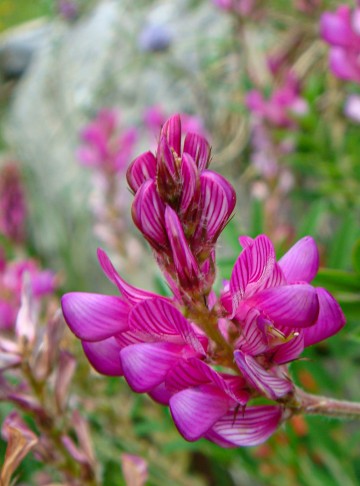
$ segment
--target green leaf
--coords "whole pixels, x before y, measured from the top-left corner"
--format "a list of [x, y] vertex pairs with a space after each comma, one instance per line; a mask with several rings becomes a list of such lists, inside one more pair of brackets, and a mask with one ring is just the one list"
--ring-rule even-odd
[[360, 275], [360, 239], [358, 239], [355, 244], [353, 248], [352, 255], [352, 259], [353, 267], [356, 273]]
[[313, 281], [314, 285], [323, 287], [330, 291], [351, 292], [360, 292], [360, 276], [354, 273], [336, 269], [321, 268]]

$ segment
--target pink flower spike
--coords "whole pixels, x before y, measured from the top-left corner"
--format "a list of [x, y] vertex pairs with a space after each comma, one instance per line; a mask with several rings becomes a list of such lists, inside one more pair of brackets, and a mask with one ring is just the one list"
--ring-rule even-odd
[[175, 114], [166, 121], [163, 126], [161, 132], [161, 137], [165, 136], [166, 139], [170, 147], [180, 156], [181, 152], [181, 118], [179, 114]]
[[231, 443], [233, 447], [244, 446], [253, 446], [261, 444], [265, 441], [275, 432], [281, 421], [283, 414], [281, 407], [268, 405], [266, 406], [255, 406], [246, 408], [244, 412], [240, 411], [236, 412], [233, 410], [227, 412], [212, 428], [209, 432], [206, 437], [216, 443], [224, 441]]
[[200, 135], [193, 133], [188, 133], [185, 138], [184, 143], [184, 147], [183, 152], [188, 154], [191, 156], [200, 172], [201, 172], [207, 168], [210, 162], [210, 157], [211, 151], [210, 146], [206, 139]]
[[311, 282], [317, 273], [319, 266], [319, 255], [316, 243], [312, 237], [306, 236], [297, 242], [279, 261], [279, 265], [288, 283], [305, 282]]
[[312, 326], [303, 330], [304, 334], [304, 343], [306, 347], [317, 343], [332, 336], [341, 330], [345, 323], [345, 317], [339, 305], [332, 295], [323, 288], [318, 288], [316, 289], [319, 301], [319, 314], [316, 323]]
[[150, 179], [154, 179], [156, 175], [156, 158], [151, 151], [144, 153], [135, 159], [130, 165], [127, 171], [126, 178], [127, 176], [127, 181], [131, 189], [136, 193], [142, 184], [146, 181]]
[[82, 344], [84, 351], [90, 363], [97, 372], [108, 376], [123, 376], [123, 372], [120, 357], [120, 352], [121, 348], [114, 337], [111, 337], [104, 340], [96, 342], [89, 342], [83, 341]]
[[240, 351], [235, 351], [234, 354], [235, 360], [241, 372], [249, 383], [262, 394], [271, 399], [275, 400], [289, 394], [293, 388], [291, 381], [281, 378], [266, 370], [257, 362], [255, 358]]
[[124, 281], [116, 271], [109, 258], [105, 252], [100, 248], [97, 251], [97, 253], [99, 262], [105, 274], [112, 283], [116, 285], [124, 298], [131, 304], [135, 304], [150, 298], [159, 297], [157, 294], [140, 289], [133, 286]]
[[132, 208], [132, 216], [135, 224], [154, 249], [157, 250], [166, 249], [168, 245], [168, 241], [165, 230], [164, 221], [164, 216], [165, 206], [157, 192], [154, 180], [147, 180], [140, 188], [136, 194]]
[[175, 211], [168, 206], [167, 205], [165, 212], [165, 225], [172, 252], [172, 256], [176, 271], [181, 287], [187, 290], [194, 290], [199, 289], [200, 270], [196, 260], [189, 247], [188, 241], [186, 239], [179, 219]]
[[61, 301], [64, 317], [68, 325], [74, 334], [81, 339], [87, 341], [100, 341], [125, 331], [128, 329], [128, 323], [129, 305], [118, 297], [96, 294], [77, 292], [64, 294]]
[[200, 438], [213, 426], [215, 422], [225, 414], [228, 410], [230, 401], [226, 394], [212, 385], [202, 385], [196, 388], [189, 388], [179, 392], [172, 396], [169, 403], [171, 412], [174, 422], [182, 436], [189, 441], [194, 441]]

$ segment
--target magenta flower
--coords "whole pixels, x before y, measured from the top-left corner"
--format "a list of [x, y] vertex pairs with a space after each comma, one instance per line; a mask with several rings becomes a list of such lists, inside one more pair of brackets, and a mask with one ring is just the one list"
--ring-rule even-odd
[[[105, 274], [118, 288], [121, 296], [112, 296], [74, 292], [62, 297], [62, 306], [65, 319], [73, 333], [81, 340], [86, 357], [98, 372], [111, 376], [123, 376], [135, 392], [149, 394], [154, 400], [169, 406], [175, 425], [186, 440], [193, 441], [203, 437], [224, 447], [255, 445], [267, 439], [296, 408], [295, 388], [288, 371], [287, 363], [297, 359], [305, 347], [318, 342], [338, 332], [344, 324], [344, 316], [335, 299], [323, 289], [311, 287], [310, 282], [318, 271], [319, 257], [314, 240], [308, 236], [300, 241], [277, 263], [274, 248], [268, 237], [262, 235], [254, 239], [244, 236], [240, 238], [243, 249], [235, 264], [231, 277], [218, 299], [212, 289], [215, 272], [215, 244], [235, 205], [234, 190], [224, 178], [209, 170], [210, 150], [207, 141], [197, 134], [188, 133], [182, 141], [180, 116], [173, 116], [162, 127], [156, 155], [148, 152], [134, 160], [127, 172], [128, 183], [134, 193], [133, 220], [150, 244], [173, 293], [172, 299], [133, 287], [120, 277], [103, 251], [98, 251], [99, 260]], [[271, 401], [266, 405], [253, 405], [250, 400], [261, 396]]]
[[[182, 435], [189, 441], [204, 437], [225, 447], [259, 444], [271, 435], [287, 414], [280, 405], [255, 406], [247, 405], [251, 398], [260, 395], [281, 403], [292, 395], [293, 387], [286, 364], [298, 358], [305, 347], [323, 340], [339, 331], [344, 324], [344, 316], [335, 299], [323, 289], [316, 289], [309, 284], [318, 269], [318, 254], [313, 238], [302, 238], [277, 264], [273, 247], [269, 239], [262, 235], [253, 240], [248, 237], [240, 238], [244, 248], [235, 265], [231, 278], [218, 302], [212, 295], [212, 307], [208, 304], [207, 312], [215, 322], [224, 340], [224, 349], [220, 350], [218, 345], [206, 336], [197, 323], [183, 316], [180, 303], [176, 298], [170, 299], [137, 289], [124, 282], [114, 269], [105, 254], [99, 249], [99, 260], [107, 276], [119, 289], [121, 297], [79, 293], [66, 294], [62, 300], [64, 316], [71, 330], [82, 340], [84, 350], [91, 364], [101, 373], [113, 376], [124, 376], [134, 391], [147, 393], [154, 399], [169, 406], [175, 423]], [[220, 372], [213, 369], [213, 364], [228, 365], [229, 372]], [[233, 358], [237, 366], [237, 375], [232, 366]], [[225, 354], [230, 352], [230, 361]]]
[[246, 105], [253, 114], [261, 120], [266, 122], [273, 126], [283, 128], [296, 128], [297, 125], [294, 117], [304, 115], [308, 109], [306, 101], [300, 95], [300, 86], [298, 81], [295, 76], [289, 73], [283, 86], [274, 91], [269, 99], [265, 99], [262, 93], [254, 89], [248, 93], [246, 99]]
[[322, 15], [320, 23], [320, 32], [322, 39], [330, 45], [330, 51], [329, 60], [330, 68], [334, 75], [343, 80], [360, 82], [360, 67], [359, 63], [360, 45], [360, 8], [351, 9], [349, 5], [342, 5], [334, 12], [326, 12]]
[[119, 115], [116, 110], [106, 109], [102, 109], [92, 121], [82, 130], [81, 135], [82, 144], [76, 153], [79, 160], [83, 165], [100, 169], [111, 174], [125, 169], [132, 157], [134, 147], [138, 137], [136, 128], [132, 128], [121, 130], [120, 125]]

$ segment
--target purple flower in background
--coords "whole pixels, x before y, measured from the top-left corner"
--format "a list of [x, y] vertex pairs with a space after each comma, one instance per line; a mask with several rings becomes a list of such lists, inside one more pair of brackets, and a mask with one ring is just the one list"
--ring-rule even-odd
[[89, 167], [93, 167], [112, 174], [125, 169], [132, 157], [133, 151], [138, 137], [137, 130], [133, 127], [122, 130], [120, 127], [120, 121], [118, 111], [111, 109], [101, 109], [97, 115], [89, 124], [85, 126], [81, 133], [81, 138], [82, 144], [77, 152], [77, 157], [82, 164]]
[[304, 115], [308, 109], [306, 101], [300, 96], [300, 87], [299, 82], [293, 74], [288, 73], [284, 84], [273, 92], [270, 98], [266, 99], [260, 91], [253, 90], [248, 93], [246, 99], [246, 105], [253, 114], [261, 120], [266, 122], [273, 126], [281, 128], [297, 128], [295, 117]]
[[58, 11], [61, 16], [66, 20], [70, 22], [73, 21], [77, 19], [79, 14], [79, 9], [76, 1], [74, 0], [58, 0], [57, 5]]
[[330, 53], [329, 58], [330, 68], [334, 75], [343, 80], [360, 82], [360, 67], [359, 63], [360, 47], [360, 8], [351, 9], [349, 5], [342, 5], [334, 12], [326, 12], [322, 15], [320, 23], [320, 32], [322, 39], [330, 45]]
[[245, 16], [251, 14], [256, 4], [256, 0], [213, 0], [214, 5], [223, 10], [226, 11], [238, 14], [238, 15]]
[[22, 184], [20, 172], [16, 164], [10, 162], [3, 166], [0, 171], [0, 232], [15, 243], [19, 243], [23, 242], [25, 235], [25, 221], [27, 212], [26, 207], [24, 189]]
[[35, 300], [38, 300], [44, 296], [53, 293], [56, 287], [56, 276], [51, 270], [41, 270], [35, 260], [27, 260], [8, 262], [3, 261], [0, 271], [0, 329], [10, 329], [14, 327], [16, 321], [16, 317], [20, 306], [22, 291], [24, 282], [24, 278], [28, 278], [30, 287], [31, 293]]

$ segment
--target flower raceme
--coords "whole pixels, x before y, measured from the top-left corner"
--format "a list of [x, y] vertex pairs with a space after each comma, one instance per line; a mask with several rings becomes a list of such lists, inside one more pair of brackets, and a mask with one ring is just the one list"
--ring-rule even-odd
[[146, 152], [135, 159], [128, 169], [127, 176], [128, 183], [135, 196], [132, 209], [134, 223], [153, 248], [157, 260], [174, 292], [185, 300], [208, 294], [214, 281], [215, 273], [214, 263], [215, 255], [215, 245], [218, 237], [230, 218], [235, 206], [236, 199], [234, 188], [220, 175], [207, 169], [210, 162], [210, 146], [204, 137], [194, 133], [187, 133], [183, 140], [181, 126], [181, 119], [179, 115], [174, 115], [163, 125], [156, 153]]
[[[113, 296], [75, 292], [67, 294], [62, 298], [63, 313], [70, 328], [81, 341], [88, 360], [98, 372], [111, 376], [124, 376], [131, 388], [137, 393], [148, 393], [154, 400], [169, 406], [175, 425], [186, 440], [193, 441], [203, 437], [224, 447], [257, 445], [267, 439], [294, 410], [295, 390], [288, 371], [288, 363], [298, 358], [305, 347], [316, 343], [338, 332], [344, 324], [344, 316], [335, 299], [323, 289], [311, 287], [310, 282], [318, 271], [319, 259], [316, 245], [312, 237], [305, 237], [296, 244], [277, 262], [273, 245], [267, 236], [261, 235], [254, 239], [244, 236], [239, 239], [243, 249], [235, 263], [230, 280], [226, 282], [218, 297], [211, 288], [214, 275], [214, 246], [233, 209], [233, 191], [228, 182], [207, 169], [210, 151], [206, 141], [193, 134], [187, 134], [182, 147], [180, 119], [174, 116], [163, 126], [156, 155], [148, 153], [137, 158], [128, 170], [128, 182], [135, 195], [133, 210], [134, 221], [153, 248], [155, 255], [173, 291], [173, 297], [165, 297], [133, 287], [122, 279], [102, 250], [98, 251], [99, 261], [106, 275], [119, 291], [121, 296]], [[265, 405], [255, 405], [251, 399], [264, 396], [269, 402]]]

